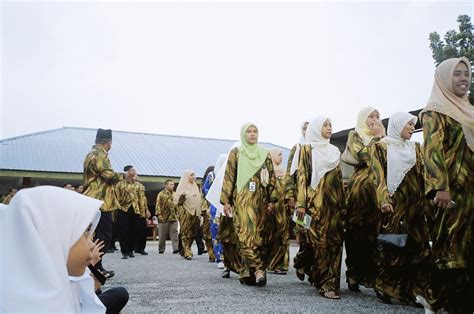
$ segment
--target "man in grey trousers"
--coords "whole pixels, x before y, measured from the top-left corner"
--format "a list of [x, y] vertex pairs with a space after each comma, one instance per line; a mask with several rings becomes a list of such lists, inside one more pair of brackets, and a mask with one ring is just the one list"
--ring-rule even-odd
[[159, 253], [162, 254], [165, 252], [166, 244], [166, 240], [169, 236], [172, 242], [173, 254], [177, 254], [179, 252], [178, 245], [178, 227], [177, 206], [173, 203], [174, 193], [174, 182], [171, 180], [167, 180], [165, 183], [165, 189], [157, 195], [156, 206], [156, 215], [158, 218], [159, 249]]

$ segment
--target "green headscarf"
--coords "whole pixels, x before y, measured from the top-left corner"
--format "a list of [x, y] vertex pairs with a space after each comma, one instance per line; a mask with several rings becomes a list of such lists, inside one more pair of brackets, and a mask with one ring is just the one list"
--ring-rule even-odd
[[239, 148], [238, 169], [237, 172], [237, 192], [240, 192], [242, 189], [262, 166], [266, 159], [268, 154], [268, 151], [257, 143], [253, 144], [249, 144], [246, 139], [246, 132], [249, 127], [253, 126], [258, 129], [255, 124], [251, 123], [247, 123], [241, 127], [241, 145]]

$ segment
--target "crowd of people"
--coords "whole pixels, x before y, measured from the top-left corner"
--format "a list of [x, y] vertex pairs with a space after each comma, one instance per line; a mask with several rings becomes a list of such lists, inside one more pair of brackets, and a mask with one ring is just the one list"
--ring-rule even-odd
[[[386, 303], [397, 302], [422, 306], [430, 313], [443, 309], [451, 313], [472, 313], [474, 309], [474, 248], [473, 243], [474, 227], [472, 171], [474, 167], [474, 108], [469, 102], [467, 96], [471, 81], [471, 65], [466, 58], [452, 58], [441, 63], [436, 70], [432, 92], [427, 105], [420, 114], [424, 137], [423, 146], [411, 140], [419, 118], [403, 111], [390, 116], [387, 132], [381, 121], [379, 109], [372, 107], [363, 108], [359, 113], [355, 130], [349, 133], [346, 148], [342, 155], [337, 147], [331, 144], [332, 120], [325, 115], [306, 120], [301, 127], [302, 138], [291, 150], [286, 170], [282, 166], [282, 151], [276, 148], [268, 150], [258, 144], [258, 127], [250, 122], [241, 128], [241, 142], [236, 144], [227, 155], [219, 156], [213, 172], [204, 177], [202, 193], [206, 200], [202, 202], [193, 171], [187, 171], [180, 180], [187, 187], [177, 191], [178, 218], [186, 230], [183, 239], [186, 258], [190, 259], [189, 239], [193, 237], [191, 226], [198, 223], [198, 208], [203, 205], [210, 208], [212, 239], [225, 268], [222, 277], [228, 278], [231, 272], [236, 272], [242, 285], [266, 286], [268, 272], [285, 275], [288, 270], [290, 225], [295, 220], [300, 248], [294, 260], [297, 278], [308, 281], [327, 299], [339, 299], [341, 268], [344, 243], [346, 249], [347, 283], [349, 291], [360, 292], [360, 285], [373, 289], [380, 300]], [[346, 187], [341, 172], [341, 161], [355, 167]], [[303, 225], [307, 215], [312, 219], [309, 225]]]
[[[451, 313], [472, 313], [474, 309], [474, 156], [474, 108], [466, 98], [471, 82], [471, 65], [466, 58], [451, 58], [437, 66], [432, 92], [427, 105], [417, 117], [405, 112], [394, 113], [390, 118], [387, 131], [381, 122], [379, 109], [372, 107], [363, 108], [358, 114], [356, 128], [349, 133], [344, 153], [331, 143], [332, 119], [323, 115], [302, 122], [300, 141], [292, 148], [285, 169], [281, 148], [267, 149], [258, 143], [259, 130], [255, 124], [247, 123], [241, 128], [240, 139], [229, 152], [218, 157], [215, 164], [207, 169], [199, 186], [195, 171], [185, 170], [175, 191], [175, 183], [169, 179], [156, 199], [155, 214], [158, 218], [159, 254], [165, 253], [167, 237], [171, 239], [173, 254], [179, 254], [186, 260], [193, 260], [192, 242], [196, 241], [199, 254], [208, 253], [209, 261], [217, 264], [223, 278], [230, 278], [232, 272], [237, 274], [240, 283], [251, 286], [266, 286], [268, 272], [284, 276], [289, 271], [290, 259], [289, 248], [292, 225], [300, 247], [293, 263], [298, 280], [307, 280], [321, 296], [333, 300], [339, 299], [343, 247], [346, 249], [347, 283], [349, 291], [360, 292], [360, 285], [373, 289], [380, 300], [386, 303], [398, 302], [422, 306], [428, 314], [443, 309]], [[114, 237], [118, 236], [123, 260], [133, 257], [135, 252], [146, 256], [146, 221], [151, 215], [142, 185], [132, 165], [126, 165], [122, 174], [113, 170], [107, 155], [112, 145], [112, 131], [98, 129], [95, 145], [84, 161], [84, 184], [76, 189], [68, 186], [64, 189], [41, 187], [19, 191], [11, 189], [5, 206], [0, 209], [1, 229], [10, 239], [2, 243], [7, 254], [2, 260], [2, 273], [29, 284], [30, 289], [46, 290], [51, 293], [25, 293], [16, 289], [2, 289], [2, 311], [48, 308], [53, 311], [118, 312], [128, 301], [127, 291], [121, 287], [102, 292], [98, 286], [115, 273], [103, 269], [101, 261], [103, 253], [113, 251]], [[423, 146], [411, 140], [418, 118], [423, 125]], [[346, 185], [341, 172], [341, 161], [352, 166], [354, 170]], [[28, 261], [33, 258], [39, 262], [32, 267]]]

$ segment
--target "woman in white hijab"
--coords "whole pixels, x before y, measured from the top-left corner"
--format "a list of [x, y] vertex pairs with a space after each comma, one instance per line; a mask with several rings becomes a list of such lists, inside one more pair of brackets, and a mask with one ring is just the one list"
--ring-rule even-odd
[[[294, 211], [298, 185], [297, 171], [299, 162], [300, 150], [301, 145], [306, 143], [305, 137], [309, 122], [307, 119], [300, 124], [300, 132], [301, 134], [298, 143], [293, 146], [289, 154], [288, 162], [286, 170], [285, 201], [290, 211]], [[299, 271], [295, 272], [297, 276], [302, 282], [305, 278], [305, 273], [308, 277], [310, 282], [312, 281], [311, 276], [311, 269], [305, 269], [304, 265], [310, 264], [307, 262], [308, 256], [311, 260], [313, 253], [311, 246], [307, 240], [307, 233], [305, 229], [297, 225], [296, 225], [294, 229], [297, 242], [299, 245], [299, 249], [294, 259], [294, 267]]]
[[309, 121], [306, 120], [301, 123], [300, 128], [300, 132], [301, 134], [298, 143], [294, 145], [290, 151], [286, 171], [287, 178], [287, 182], [285, 190], [285, 199], [289, 200], [294, 207], [295, 198], [296, 198], [297, 179], [296, 174], [298, 167], [300, 151], [300, 146], [306, 143], [305, 136], [308, 127]]
[[433, 253], [436, 265], [439, 270], [437, 274], [440, 285], [435, 288], [438, 292], [436, 308], [443, 308], [449, 312], [470, 313], [474, 312], [474, 177], [474, 108], [468, 99], [468, 92], [472, 81], [471, 72], [471, 64], [467, 58], [452, 58], [441, 63], [437, 68], [435, 74], [435, 79], [428, 103], [422, 113], [424, 140], [425, 194], [435, 203], [434, 216], [434, 234]]
[[321, 295], [329, 299], [339, 299], [340, 279], [343, 241], [343, 221], [344, 196], [342, 174], [340, 167], [340, 150], [329, 142], [332, 132], [332, 124], [330, 118], [323, 116], [318, 116], [310, 121], [306, 135], [306, 145], [302, 145], [298, 170], [298, 192], [296, 205], [298, 209], [298, 214], [302, 219], [306, 213], [312, 216], [312, 221], [309, 231], [309, 238], [315, 253], [311, 259], [313, 280], [316, 288]]
[[354, 171], [349, 180], [348, 188], [346, 196], [347, 204], [347, 227], [345, 240], [347, 273], [346, 278], [350, 291], [360, 292], [359, 283], [371, 289], [374, 283], [375, 275], [375, 265], [374, 256], [375, 252], [379, 211], [375, 203], [375, 188], [373, 184], [373, 174], [370, 167], [370, 147], [384, 137], [385, 130], [380, 119], [379, 111], [373, 107], [366, 107], [359, 112], [355, 130], [349, 132], [347, 141], [346, 150], [341, 157], [342, 161], [354, 165]]
[[191, 249], [191, 245], [195, 236], [195, 230], [199, 229], [202, 197], [200, 190], [195, 180], [195, 172], [192, 170], [186, 170], [180, 180], [174, 198], [174, 202], [178, 207], [178, 213], [180, 225], [180, 234], [183, 250], [183, 257], [188, 260], [192, 260], [193, 254]]
[[0, 313], [15, 312], [104, 313], [106, 309], [95, 294], [93, 279], [86, 268], [91, 260], [92, 234], [100, 218], [100, 207], [102, 202], [65, 189], [45, 186], [19, 191], [8, 207], [2, 211], [0, 224], [2, 255], [0, 266]]
[[424, 194], [423, 161], [420, 144], [410, 141], [418, 118], [408, 113], [399, 112], [393, 114], [390, 118], [388, 128], [388, 136], [373, 145], [371, 152], [372, 169], [375, 175], [376, 199], [378, 207], [383, 213], [378, 233], [382, 235], [407, 235], [406, 244], [400, 247], [380, 241], [376, 252], [377, 272], [375, 283], [375, 290], [382, 301], [389, 303], [391, 298], [395, 299], [401, 302], [415, 302], [417, 295], [421, 295], [427, 300], [433, 300], [430, 292], [432, 288], [429, 278], [432, 268], [432, 258], [429, 243], [429, 235], [426, 214], [424, 209], [427, 204]]

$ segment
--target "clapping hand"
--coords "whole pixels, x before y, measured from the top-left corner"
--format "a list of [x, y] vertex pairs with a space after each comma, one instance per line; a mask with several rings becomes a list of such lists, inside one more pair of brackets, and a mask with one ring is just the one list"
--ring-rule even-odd
[[91, 252], [92, 258], [90, 263], [93, 267], [94, 266], [100, 261], [102, 256], [105, 253], [100, 251], [104, 246], [105, 245], [103, 241], [101, 241], [98, 239], [96, 239], [91, 247]]

